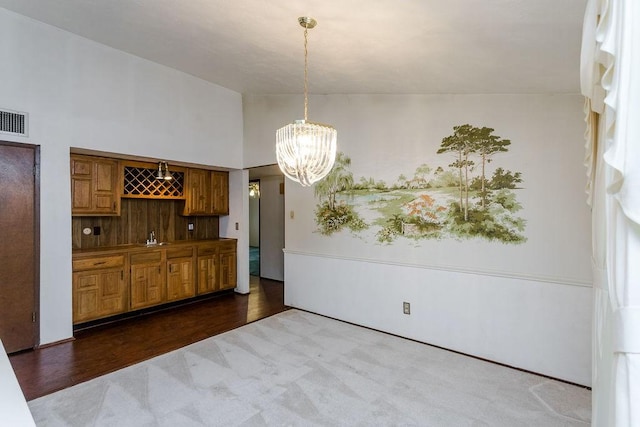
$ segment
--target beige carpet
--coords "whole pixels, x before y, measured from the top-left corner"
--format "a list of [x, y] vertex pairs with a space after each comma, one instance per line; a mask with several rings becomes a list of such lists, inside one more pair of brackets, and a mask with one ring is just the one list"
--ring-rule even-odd
[[411, 341], [297, 310], [290, 310], [88, 382], [28, 402], [38, 426], [283, 426], [574, 426], [589, 426], [591, 394], [588, 390], [471, 358]]

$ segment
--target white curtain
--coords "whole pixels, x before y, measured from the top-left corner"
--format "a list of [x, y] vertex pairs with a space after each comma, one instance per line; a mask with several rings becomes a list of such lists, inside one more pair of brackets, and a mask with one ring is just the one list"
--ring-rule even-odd
[[593, 426], [640, 426], [640, 0], [589, 0], [584, 20], [581, 69], [581, 88], [586, 98], [585, 109], [587, 123], [585, 164], [589, 178], [587, 188], [589, 202], [592, 206], [593, 230], [594, 310], [593, 359]]

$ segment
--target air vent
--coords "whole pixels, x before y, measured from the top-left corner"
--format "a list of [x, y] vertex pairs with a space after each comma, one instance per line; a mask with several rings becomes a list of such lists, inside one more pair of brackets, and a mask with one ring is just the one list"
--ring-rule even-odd
[[28, 117], [27, 113], [18, 112], [4, 109], [0, 109], [0, 132], [12, 134], [22, 136], [27, 136]]

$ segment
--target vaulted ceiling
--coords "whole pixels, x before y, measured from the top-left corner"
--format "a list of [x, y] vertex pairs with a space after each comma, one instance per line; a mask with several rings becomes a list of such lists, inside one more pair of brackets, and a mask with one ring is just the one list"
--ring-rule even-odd
[[301, 93], [303, 89], [303, 30], [296, 21], [299, 16], [311, 16], [318, 21], [317, 27], [309, 32], [309, 69], [310, 93], [322, 94], [391, 93], [579, 93], [579, 60], [582, 22], [587, 0], [197, 0], [0, 0], [1, 7], [126, 52], [190, 74], [244, 94], [284, 94]]

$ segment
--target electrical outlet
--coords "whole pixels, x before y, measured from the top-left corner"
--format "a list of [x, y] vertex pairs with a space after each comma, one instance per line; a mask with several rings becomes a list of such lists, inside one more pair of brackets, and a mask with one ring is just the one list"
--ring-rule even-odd
[[235, 230], [239, 230], [239, 224], [237, 221], [235, 224]]
[[97, 236], [101, 234], [101, 230], [100, 226], [94, 226], [93, 229], [93, 233], [96, 237]]
[[408, 302], [403, 302], [403, 313], [407, 315], [410, 315], [410, 303]]
[[194, 231], [194, 223], [188, 223], [188, 231]]

